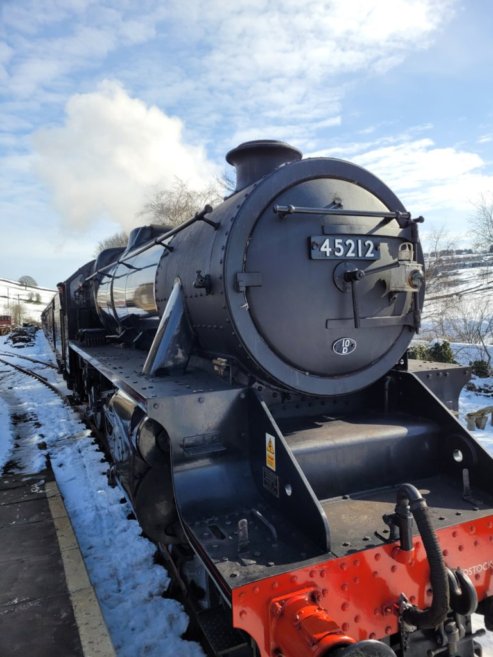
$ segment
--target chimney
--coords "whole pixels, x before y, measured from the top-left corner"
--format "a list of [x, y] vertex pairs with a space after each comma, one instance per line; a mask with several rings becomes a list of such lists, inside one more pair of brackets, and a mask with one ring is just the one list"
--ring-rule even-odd
[[236, 186], [235, 193], [255, 182], [267, 174], [270, 173], [283, 164], [299, 160], [302, 158], [302, 153], [297, 149], [284, 142], [275, 140], [256, 140], [243, 143], [228, 152], [225, 160], [236, 168]]

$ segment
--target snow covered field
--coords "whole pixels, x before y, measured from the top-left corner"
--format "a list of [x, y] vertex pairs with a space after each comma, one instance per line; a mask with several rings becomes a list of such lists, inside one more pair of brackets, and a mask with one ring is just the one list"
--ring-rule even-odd
[[[19, 472], [39, 472], [45, 465], [45, 453], [49, 454], [54, 471], [113, 640], [118, 657], [203, 657], [203, 652], [199, 645], [181, 638], [189, 623], [186, 615], [178, 602], [163, 597], [169, 582], [165, 569], [154, 564], [155, 546], [142, 537], [138, 523], [127, 518], [131, 510], [118, 488], [109, 488], [105, 474], [107, 465], [85, 426], [71, 408], [39, 382], [0, 364], [0, 469], [9, 461], [15, 460]], [[10, 351], [15, 357], [11, 361], [22, 366], [37, 369], [52, 382], [63, 388], [63, 381], [55, 370], [23, 360], [22, 354], [47, 361], [53, 356], [43, 335], [39, 330], [34, 346], [16, 350], [0, 337], [0, 351]], [[491, 404], [491, 399], [464, 390], [460, 400], [460, 419], [465, 423], [465, 413]], [[493, 454], [493, 427], [489, 424], [485, 430], [472, 432], [475, 438]], [[482, 639], [484, 657], [493, 657], [493, 639], [491, 635]], [[465, 346], [454, 346], [466, 363], [471, 355]], [[11, 417], [23, 418], [25, 428], [20, 435]], [[481, 617], [475, 617], [476, 627], [481, 627]]]
[[449, 342], [478, 343], [483, 342], [490, 345], [493, 341], [493, 316], [491, 312], [493, 301], [493, 267], [491, 266], [458, 269], [454, 271], [448, 271], [433, 281], [426, 291], [426, 298], [422, 314], [420, 337], [428, 338], [447, 338]]
[[6, 315], [15, 316], [16, 312], [14, 309], [17, 305], [20, 309], [21, 321], [31, 321], [40, 322], [41, 314], [44, 309], [54, 296], [55, 291], [50, 289], [39, 287], [33, 287], [22, 285], [16, 281], [0, 278], [0, 315]]

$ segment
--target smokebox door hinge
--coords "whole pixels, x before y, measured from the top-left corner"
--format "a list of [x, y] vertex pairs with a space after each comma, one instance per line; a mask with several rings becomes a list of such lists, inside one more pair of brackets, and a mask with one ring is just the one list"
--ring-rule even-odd
[[245, 292], [247, 287], [258, 287], [262, 286], [262, 274], [258, 272], [238, 272], [236, 275], [235, 285], [236, 283], [236, 290], [239, 292]]

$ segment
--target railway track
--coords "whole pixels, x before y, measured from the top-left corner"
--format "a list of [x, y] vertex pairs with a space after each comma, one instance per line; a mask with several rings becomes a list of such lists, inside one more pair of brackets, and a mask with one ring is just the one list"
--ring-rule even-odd
[[5, 356], [25, 359], [33, 363], [40, 364], [44, 366], [52, 369], [57, 370], [58, 368], [57, 366], [49, 362], [43, 361], [21, 354], [14, 353], [10, 352], [0, 351], [0, 356]]
[[[67, 397], [65, 393], [56, 385], [51, 383], [47, 378], [40, 374], [32, 370], [27, 369], [17, 364], [12, 363], [5, 359], [0, 356], [0, 363], [1, 363], [37, 380], [49, 388], [59, 396], [65, 401], [67, 401]], [[28, 360], [34, 360], [33, 358]]]

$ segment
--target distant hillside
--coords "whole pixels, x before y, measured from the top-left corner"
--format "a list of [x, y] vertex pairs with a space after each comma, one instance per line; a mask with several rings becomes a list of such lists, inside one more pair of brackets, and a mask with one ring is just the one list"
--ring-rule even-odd
[[426, 339], [434, 338], [445, 339], [450, 342], [477, 345], [475, 359], [487, 359], [492, 351], [487, 347], [493, 345], [493, 253], [470, 253], [462, 254], [441, 252], [437, 254], [430, 254], [426, 259], [428, 278], [421, 326], [420, 337]]
[[41, 317], [41, 312], [49, 302], [55, 294], [55, 290], [39, 287], [26, 286], [7, 279], [0, 278], [0, 315], [8, 315], [12, 317], [15, 323], [30, 322], [30, 321], [39, 322]]

